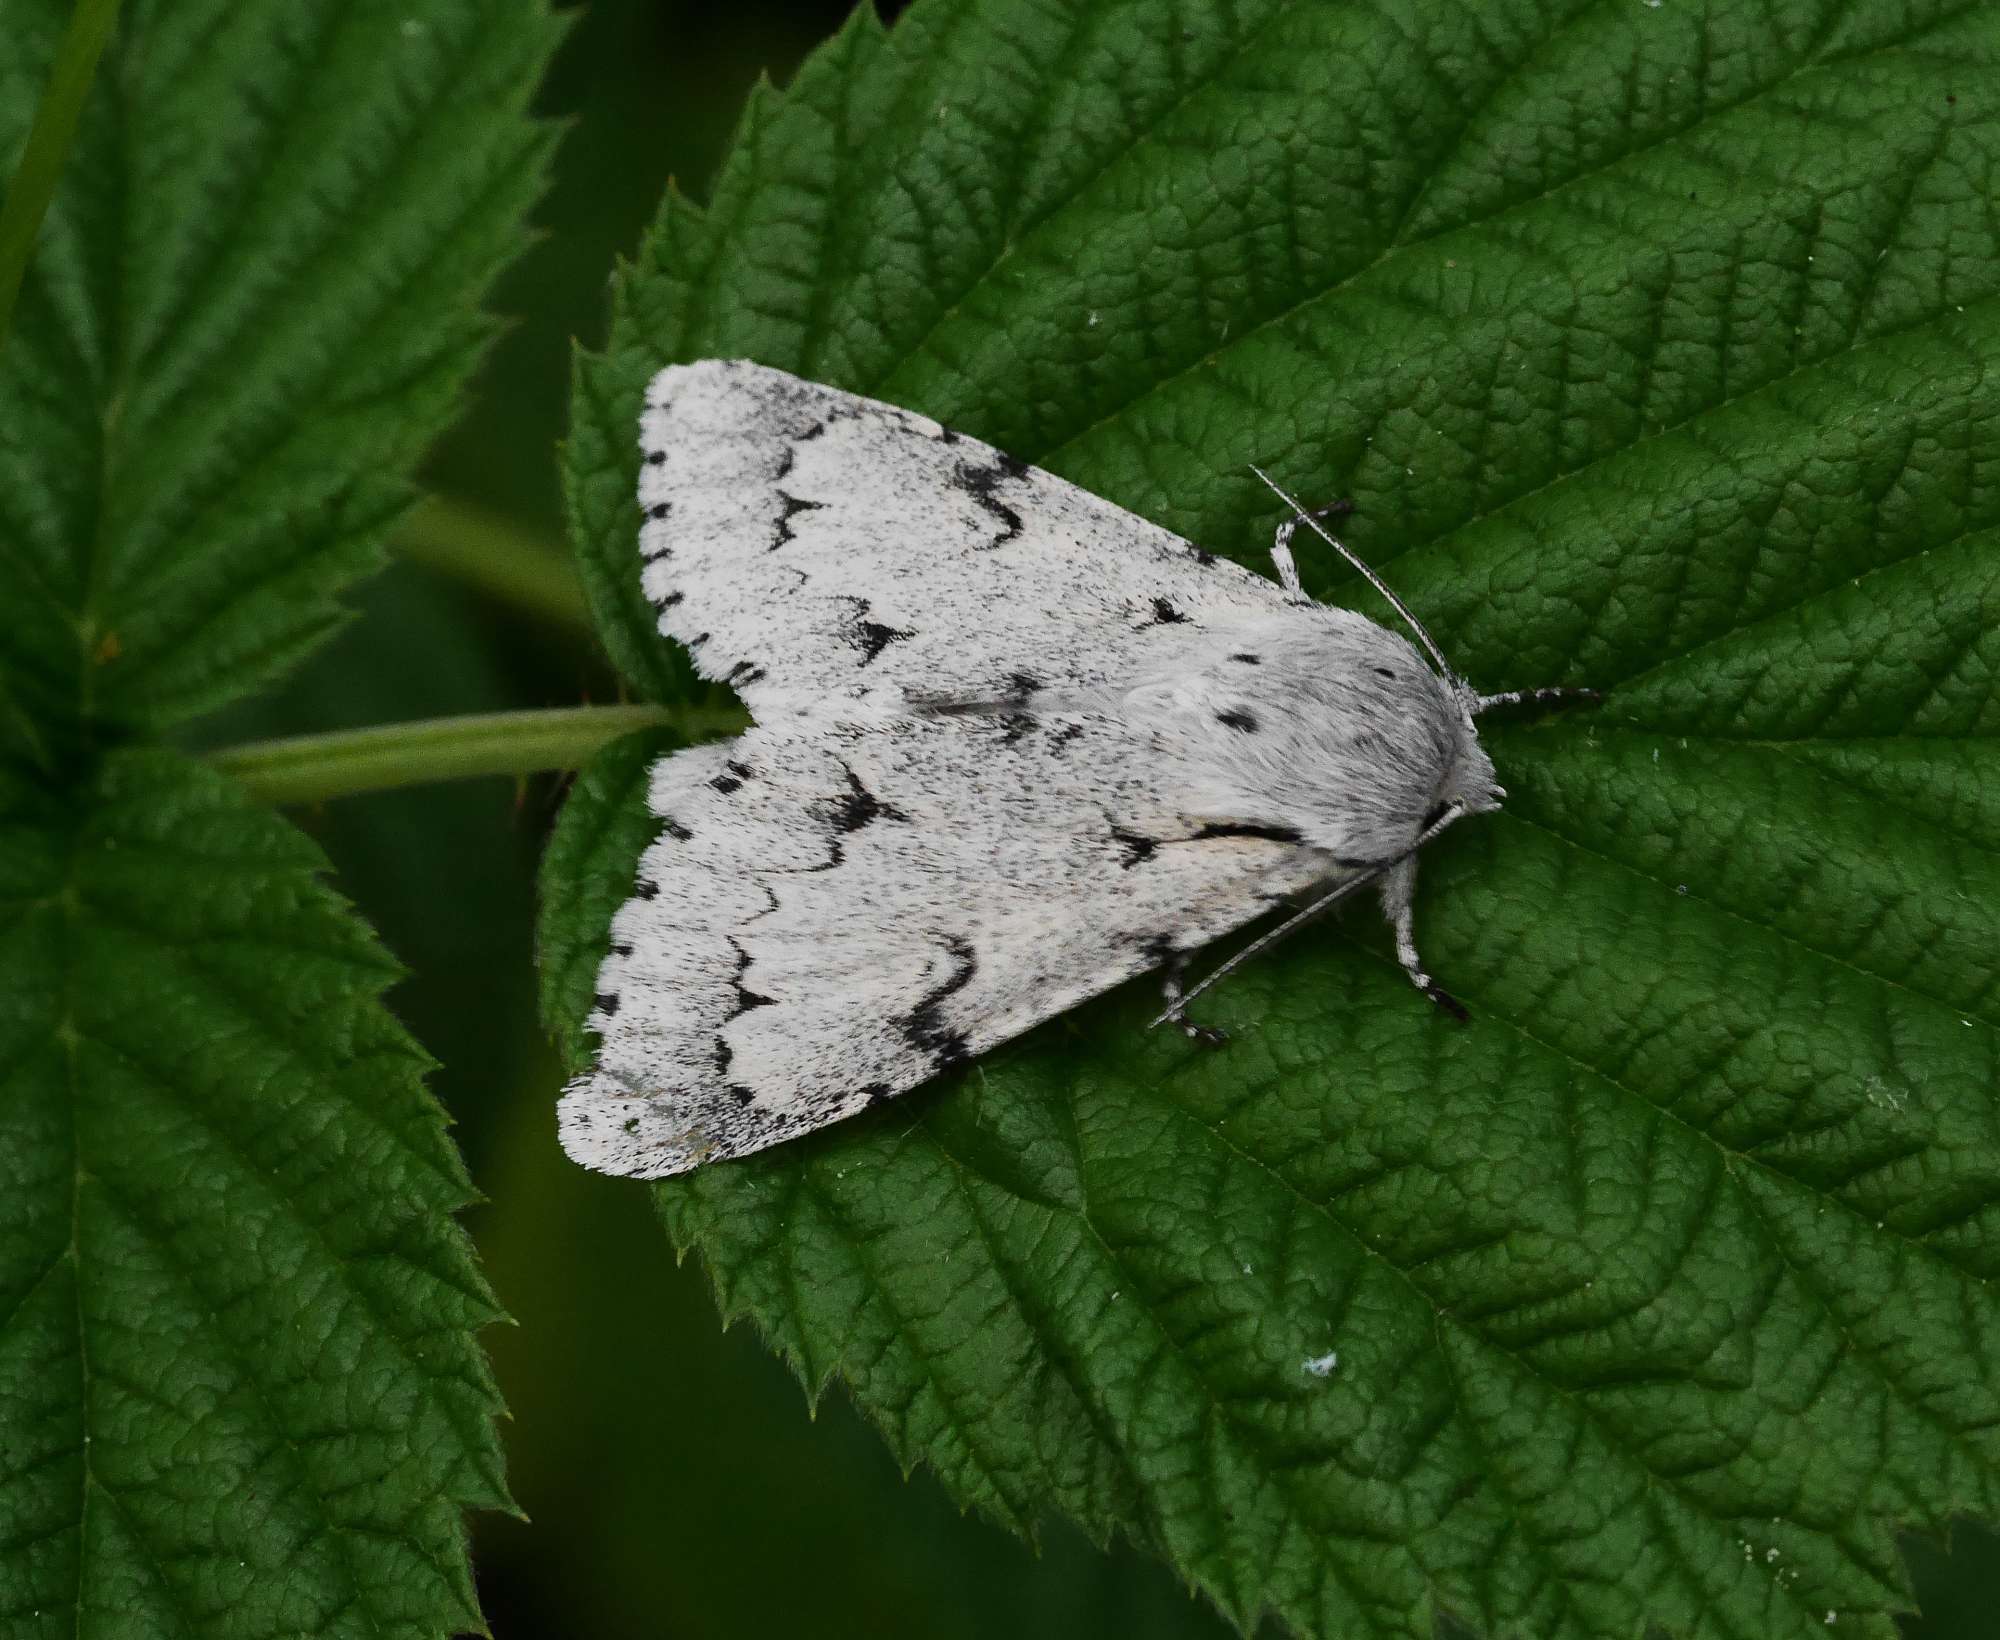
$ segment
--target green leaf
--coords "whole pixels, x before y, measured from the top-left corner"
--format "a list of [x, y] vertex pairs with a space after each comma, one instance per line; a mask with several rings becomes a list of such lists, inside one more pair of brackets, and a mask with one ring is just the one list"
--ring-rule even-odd
[[[407, 495], [403, 475], [444, 420], [489, 328], [473, 302], [516, 245], [551, 139], [522, 113], [558, 27], [539, 7], [453, 0], [418, 8], [328, 0], [272, 7], [131, 0], [92, 87], [0, 359], [0, 1215], [0, 1633], [432, 1636], [481, 1625], [464, 1546], [464, 1509], [507, 1506], [493, 1424], [499, 1403], [473, 1335], [497, 1313], [452, 1216], [471, 1192], [422, 1077], [427, 1060], [380, 1003], [396, 972], [358, 921], [318, 883], [319, 851], [221, 777], [163, 753], [102, 748], [223, 703], [270, 679], [338, 621], [337, 594], [373, 566]], [[0, 165], [19, 151], [67, 5], [18, 0], [0, 59]]]
[[[40, 748], [66, 723], [154, 729], [216, 706], [275, 676], [337, 623], [339, 592], [378, 563], [385, 531], [408, 502], [404, 472], [443, 423], [490, 327], [472, 302], [520, 243], [520, 218], [539, 190], [551, 134], [520, 116], [559, 28], [540, 8], [495, 0], [441, 0], [418, 8], [379, 0], [304, 0], [268, 7], [207, 0], [131, 0], [103, 62], [0, 360], [0, 706], [11, 740]], [[0, 63], [0, 163], [12, 168], [68, 6], [60, 0], [14, 0]]]
[[[1893, 1533], [2000, 1511], [1999, 1254], [2000, 694], [2000, 223], [1991, 210], [2000, 15], [1991, 5], [1283, 4], [1278, 0], [921, 0], [886, 37], [865, 17], [750, 113], [705, 214], [674, 200], [619, 288], [608, 352], [580, 365], [568, 483], [589, 594], [613, 654], [639, 689], [670, 699], [688, 683], [636, 594], [634, 421], [644, 378], [668, 360], [739, 353], [932, 413], [1247, 563], [1260, 561], [1275, 511], [1244, 466], [1254, 458], [1309, 498], [1354, 497], [1352, 533], [1481, 688], [1587, 682], [1609, 693], [1600, 711], [1488, 731], [1510, 803], [1427, 852], [1418, 929], [1428, 964], [1473, 1010], [1457, 1029], [1412, 996], [1370, 916], [1303, 936], [1213, 993], [1222, 1053], [1143, 1033], [1152, 993], [1133, 986], [866, 1120], [657, 1190], [671, 1236], [704, 1251], [728, 1314], [753, 1316], [811, 1387], [842, 1376], [904, 1461], [931, 1463], [962, 1499], [1026, 1530], [1047, 1509], [1150, 1541], [1242, 1624], [1270, 1609], [1303, 1634], [1428, 1637], [1441, 1610], [1490, 1633], [1569, 1637], [1887, 1635], [1910, 1594]], [[544, 876], [549, 1012], [574, 1033], [607, 914], [648, 835], [641, 754], [626, 749], [579, 784]], [[1307, 584], [1385, 614], [1354, 578], [1318, 560]]]
[[493, 1423], [498, 1401], [472, 1333], [498, 1313], [450, 1216], [471, 1194], [438, 1109], [421, 1087], [426, 1058], [379, 1003], [397, 970], [318, 879], [322, 857], [299, 832], [249, 804], [227, 780], [163, 752], [117, 753], [86, 790], [59, 793], [0, 776], [0, 1490], [0, 1630], [8, 1634], [433, 1635], [480, 1625], [463, 1548], [462, 1509], [506, 1506]]

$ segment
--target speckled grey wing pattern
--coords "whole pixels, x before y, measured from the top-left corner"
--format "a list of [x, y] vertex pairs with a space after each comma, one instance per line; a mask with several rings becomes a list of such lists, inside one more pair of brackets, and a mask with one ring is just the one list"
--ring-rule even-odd
[[565, 1090], [558, 1125], [571, 1156], [601, 1171], [654, 1177], [773, 1145], [891, 1097], [1133, 975], [1238, 926], [1325, 873], [1329, 857], [1258, 827], [1199, 823], [1163, 771], [1157, 735], [1120, 710], [1134, 678], [1173, 679], [1211, 630], [1294, 618], [1276, 587], [1098, 499], [921, 417], [744, 362], [707, 361], [660, 372], [641, 421], [644, 584], [666, 632], [742, 693], [760, 725], [735, 740], [676, 753], [654, 768], [649, 801], [662, 827], [614, 924], [589, 1025], [601, 1041], [597, 1064]]
[[1145, 775], [1145, 754], [1116, 720], [1079, 717], [1048, 722], [1032, 744], [992, 716], [819, 730], [777, 724], [666, 758], [654, 770], [650, 797], [663, 831], [641, 860], [636, 894], [616, 915], [591, 1023], [603, 1043], [596, 1069], [569, 1086], [558, 1117], [571, 1156], [601, 1171], [655, 1177], [775, 1144], [885, 1100], [1139, 972], [1240, 925], [1324, 871], [1324, 859], [1286, 842], [1189, 825]]
[[704, 675], [733, 685], [760, 722], [783, 710], [899, 709], [903, 691], [976, 697], [1003, 695], [1025, 674], [1047, 685], [1089, 687], [1132, 675], [1146, 651], [1171, 642], [1175, 623], [1268, 614], [1285, 606], [1276, 585], [1064, 481], [918, 415], [743, 361], [710, 360], [663, 370], [651, 382], [641, 426], [642, 584], [666, 634], [687, 645]]

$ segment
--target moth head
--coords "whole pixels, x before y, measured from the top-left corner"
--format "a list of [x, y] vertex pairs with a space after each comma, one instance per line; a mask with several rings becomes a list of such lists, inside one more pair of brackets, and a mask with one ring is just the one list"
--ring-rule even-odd
[[1422, 820], [1425, 833], [1455, 818], [1497, 810], [1507, 794], [1498, 781], [1496, 770], [1478, 738], [1473, 718], [1478, 696], [1463, 680], [1453, 677], [1447, 681], [1456, 696], [1459, 709], [1454, 719], [1451, 753], [1443, 767], [1430, 809]]

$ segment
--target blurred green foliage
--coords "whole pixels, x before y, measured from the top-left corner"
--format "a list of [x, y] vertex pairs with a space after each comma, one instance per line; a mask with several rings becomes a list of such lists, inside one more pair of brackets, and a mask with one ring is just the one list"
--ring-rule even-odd
[[[1050, 1527], [1039, 1555], [990, 1525], [961, 1517], [926, 1474], [906, 1480], [836, 1388], [809, 1419], [796, 1381], [745, 1329], [723, 1334], [699, 1269], [674, 1266], [644, 1191], [575, 1170], [553, 1144], [554, 1063], [535, 1022], [531, 937], [533, 868], [561, 792], [490, 781], [358, 799], [302, 818], [335, 859], [339, 885], [411, 971], [391, 1000], [442, 1065], [434, 1078], [487, 1203], [469, 1217], [490, 1278], [518, 1325], [486, 1335], [513, 1419], [506, 1429], [511, 1485], [530, 1522], [485, 1515], [473, 1523], [479, 1583], [495, 1635], [819, 1636], [1222, 1635], [1227, 1627], [1158, 1564], [1121, 1546], [1103, 1557], [1067, 1526]], [[580, 18], [541, 101], [572, 121], [539, 222], [547, 236], [504, 282], [495, 305], [516, 320], [427, 474], [439, 491], [496, 511], [561, 552], [555, 443], [564, 428], [571, 338], [602, 339], [610, 259], [633, 245], [671, 175], [699, 199], [755, 74], [783, 78], [847, 7], [759, 0], [726, 8], [603, 0]], [[461, 586], [406, 562], [367, 588], [358, 621], [279, 692], [200, 726], [201, 742], [611, 696], [618, 685], [591, 644], [484, 603]], [[1926, 1544], [1912, 1557], [1932, 1616], [1905, 1627], [1921, 1640], [1971, 1640], [1993, 1632], [2000, 1594], [1993, 1537], [1967, 1530], [1949, 1556]]]

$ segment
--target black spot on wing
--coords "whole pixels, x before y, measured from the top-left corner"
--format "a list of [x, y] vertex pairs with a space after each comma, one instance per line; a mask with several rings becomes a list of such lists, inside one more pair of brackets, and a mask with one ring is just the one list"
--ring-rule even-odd
[[1000, 743], [1004, 746], [1014, 745], [1034, 732], [1040, 722], [1034, 715], [1024, 712], [1012, 712], [1002, 718], [1003, 732]]
[[693, 835], [691, 830], [671, 817], [667, 817], [662, 820], [662, 828], [665, 833], [678, 841], [688, 841]]
[[965, 1034], [943, 1023], [942, 1009], [947, 1000], [969, 983], [978, 969], [977, 955], [970, 942], [958, 936], [945, 936], [944, 944], [953, 960], [953, 971], [919, 1003], [899, 1024], [910, 1045], [930, 1055], [934, 1074], [970, 1058]]
[[1284, 826], [1238, 823], [1206, 824], [1195, 835], [1195, 841], [1219, 838], [1252, 838], [1290, 844], [1304, 843], [1303, 834], [1294, 828]]
[[844, 796], [836, 800], [832, 820], [835, 832], [852, 833], [877, 820], [907, 821], [907, 816], [892, 806], [884, 804], [867, 788], [851, 768], [842, 766], [849, 789]]
[[867, 1085], [859, 1090], [860, 1096], [866, 1104], [871, 1106], [886, 1102], [895, 1096], [895, 1091], [888, 1083], [876, 1082]]
[[782, 504], [782, 508], [769, 550], [777, 550], [794, 539], [792, 520], [801, 513], [824, 508], [826, 503], [804, 500], [779, 489], [777, 493]]
[[732, 939], [729, 942], [736, 955], [736, 966], [731, 982], [736, 995], [730, 1013], [724, 1018], [726, 1023], [755, 1008], [774, 1005], [774, 999], [749, 990], [742, 981], [752, 962], [747, 951], [739, 941]]
[[1241, 733], [1250, 734], [1257, 733], [1260, 728], [1259, 721], [1253, 713], [1243, 708], [1233, 708], [1215, 713], [1216, 720], [1224, 725]]
[[842, 406], [830, 406], [825, 415], [800, 434], [794, 442], [799, 445], [822, 437], [832, 426], [855, 418], [862, 412]]
[[844, 837], [877, 820], [907, 821], [907, 815], [890, 805], [882, 803], [861, 781], [851, 768], [843, 765], [843, 771], [849, 789], [845, 794], [817, 805], [825, 810], [830, 832], [827, 839], [828, 855], [824, 862], [806, 869], [814, 873], [832, 870], [845, 863]]
[[655, 608], [661, 614], [683, 602], [684, 594], [678, 591], [674, 591], [663, 595], [653, 603]]
[[715, 777], [709, 781], [709, 785], [716, 791], [725, 795], [733, 793], [740, 788], [743, 782], [739, 777], [725, 774]]
[[1156, 596], [1151, 603], [1151, 618], [1142, 624], [1142, 628], [1159, 625], [1186, 624], [1189, 618], [1166, 598]]
[[1129, 870], [1151, 857], [1158, 850], [1159, 840], [1134, 833], [1114, 825], [1110, 829], [1110, 837], [1125, 851], [1120, 864], [1122, 869]]
[[846, 641], [861, 652], [861, 665], [865, 666], [874, 661], [889, 644], [908, 640], [916, 636], [914, 629], [897, 628], [869, 618], [871, 605], [868, 599], [850, 595], [841, 595], [839, 601], [849, 606], [853, 614], [844, 636]]
[[1073, 741], [1084, 733], [1082, 724], [1070, 723], [1062, 726], [1050, 737], [1047, 750], [1053, 754], [1059, 754]]
[[952, 482], [1005, 527], [1000, 534], [984, 545], [989, 549], [998, 547], [1020, 536], [1024, 526], [1019, 513], [1000, 499], [996, 491], [1003, 482], [1021, 479], [1029, 470], [1027, 464], [1016, 457], [997, 452], [991, 463], [981, 466], [960, 464]]
[[1017, 670], [1007, 675], [1010, 692], [1015, 699], [1024, 700], [1042, 688], [1042, 681], [1032, 673]]
[[649, 565], [669, 559], [673, 556], [672, 544], [665, 538], [666, 530], [654, 526], [665, 522], [671, 510], [669, 502], [658, 502], [646, 510], [649, 521], [640, 531], [640, 556], [643, 563]]
[[656, 466], [665, 464], [667, 457], [665, 450], [651, 450], [646, 453], [645, 460], [647, 464]]
[[1260, 657], [1254, 654], [1245, 652], [1233, 653], [1228, 657], [1231, 661], [1248, 665], [1261, 665]]
[[593, 999], [596, 1011], [606, 1016], [613, 1016], [619, 1011], [620, 999], [616, 993], [597, 993]]
[[656, 880], [648, 879], [640, 879], [635, 887], [635, 896], [640, 899], [651, 900], [657, 897], [660, 891], [660, 886]]
[[876, 659], [890, 643], [908, 640], [915, 635], [913, 629], [900, 629], [864, 619], [857, 623], [853, 641], [862, 652], [864, 666]]

